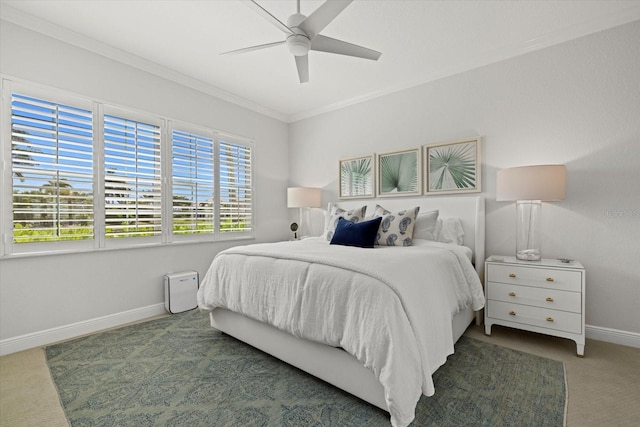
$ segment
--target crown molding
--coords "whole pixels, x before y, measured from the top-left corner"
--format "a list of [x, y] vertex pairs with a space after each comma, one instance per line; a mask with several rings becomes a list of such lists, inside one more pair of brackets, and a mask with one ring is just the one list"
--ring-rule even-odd
[[334, 111], [375, 99], [488, 65], [536, 51], [611, 28], [640, 20], [640, 3], [634, 3], [623, 10], [578, 24], [514, 45], [462, 59], [459, 63], [417, 80], [385, 88], [331, 104], [293, 114], [284, 114], [168, 68], [98, 41], [3, 4], [0, 10], [0, 18], [7, 21], [139, 69], [261, 114], [286, 123], [291, 123]]
[[456, 64], [431, 75], [426, 76], [418, 80], [401, 84], [318, 108], [290, 115], [286, 118], [289, 123], [298, 121], [337, 110], [432, 82], [441, 79], [533, 52], [619, 26], [640, 20], [640, 3], [637, 3], [619, 12], [608, 15], [604, 15], [592, 20], [570, 26], [518, 44], [468, 57]]
[[4, 20], [61, 41], [108, 58], [158, 76], [223, 100], [286, 123], [289, 119], [286, 115], [233, 94], [224, 90], [188, 76], [151, 61], [142, 58], [65, 28], [21, 11], [3, 3], [0, 12], [0, 18]]

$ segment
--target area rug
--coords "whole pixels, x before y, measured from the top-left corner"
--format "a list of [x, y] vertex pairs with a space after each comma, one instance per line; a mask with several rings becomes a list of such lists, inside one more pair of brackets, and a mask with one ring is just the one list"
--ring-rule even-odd
[[[390, 426], [387, 413], [210, 327], [207, 315], [195, 310], [89, 336], [46, 348], [47, 361], [62, 404], [71, 426], [327, 426]], [[564, 422], [566, 391], [563, 363], [463, 337], [456, 343], [456, 351], [434, 375], [436, 394], [429, 398], [423, 396], [418, 404], [413, 426], [562, 426]]]

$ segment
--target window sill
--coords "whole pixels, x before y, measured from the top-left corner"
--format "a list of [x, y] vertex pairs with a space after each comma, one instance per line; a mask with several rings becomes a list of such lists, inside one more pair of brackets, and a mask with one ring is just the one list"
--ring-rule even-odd
[[142, 249], [151, 248], [173, 247], [193, 245], [210, 244], [222, 244], [237, 241], [256, 240], [255, 235], [246, 235], [230, 238], [211, 240], [185, 240], [168, 243], [145, 243], [116, 247], [94, 248], [89, 249], [85, 248], [73, 248], [58, 250], [37, 251], [29, 252], [15, 252], [11, 254], [7, 254], [0, 256], [0, 260], [17, 259], [36, 257], [40, 257], [75, 254], [96, 253], [104, 252]]

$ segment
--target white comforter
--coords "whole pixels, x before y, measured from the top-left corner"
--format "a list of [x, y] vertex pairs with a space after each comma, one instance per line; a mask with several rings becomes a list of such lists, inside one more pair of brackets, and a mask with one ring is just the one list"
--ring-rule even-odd
[[203, 312], [222, 307], [269, 324], [299, 337], [343, 348], [375, 373], [385, 391], [385, 397], [393, 426], [406, 426], [414, 419], [416, 405], [422, 393], [428, 396], [435, 394], [432, 375], [453, 351], [452, 315], [470, 305], [476, 311], [484, 307], [484, 295], [477, 274], [468, 258], [467, 248], [416, 239], [411, 247], [378, 247], [368, 249], [331, 245], [318, 237], [299, 241], [234, 247], [217, 254], [204, 278], [198, 293], [198, 305]]

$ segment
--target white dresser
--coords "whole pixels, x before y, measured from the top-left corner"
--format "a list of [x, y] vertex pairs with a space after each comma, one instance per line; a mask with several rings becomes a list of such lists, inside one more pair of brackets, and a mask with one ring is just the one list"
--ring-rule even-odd
[[585, 268], [577, 261], [566, 263], [553, 259], [543, 259], [539, 261], [521, 261], [513, 257], [493, 256], [488, 258], [485, 264], [485, 282], [486, 302], [484, 322], [486, 335], [491, 335], [491, 325], [496, 324], [570, 339], [576, 341], [578, 357], [584, 356], [585, 336]]

